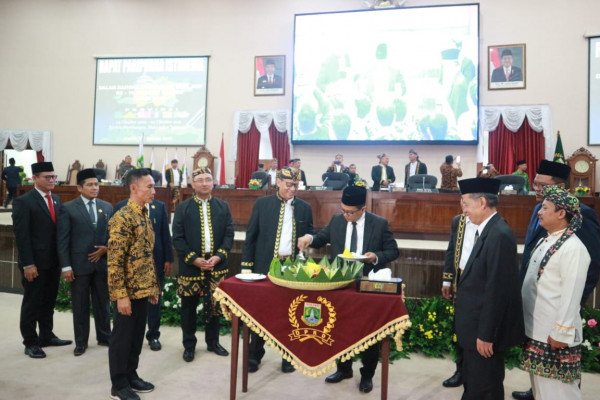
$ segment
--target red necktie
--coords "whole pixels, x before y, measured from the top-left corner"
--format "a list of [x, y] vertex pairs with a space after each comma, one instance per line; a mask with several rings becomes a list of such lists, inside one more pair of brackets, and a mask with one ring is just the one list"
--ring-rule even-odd
[[505, 74], [506, 80], [507, 81], [511, 80], [509, 78], [510, 75], [508, 71], [507, 70]]
[[48, 205], [51, 218], [54, 223], [56, 223], [56, 218], [55, 211], [51, 195], [50, 194], [46, 194], [45, 196], [47, 200]]

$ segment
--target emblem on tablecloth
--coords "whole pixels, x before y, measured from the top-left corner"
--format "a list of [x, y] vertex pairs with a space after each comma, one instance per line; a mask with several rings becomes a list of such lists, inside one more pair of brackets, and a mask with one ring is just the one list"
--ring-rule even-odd
[[[334, 341], [330, 333], [334, 327], [334, 323], [336, 319], [335, 307], [326, 298], [318, 296], [317, 300], [320, 303], [308, 302], [303, 302], [309, 297], [305, 295], [299, 295], [292, 301], [288, 310], [289, 321], [293, 328], [294, 328], [289, 336], [291, 341], [298, 340], [301, 342], [312, 339], [321, 344], [326, 344], [331, 346]], [[315, 328], [323, 323], [322, 304], [327, 308], [328, 318], [326, 325], [320, 330]], [[298, 309], [303, 303], [302, 314], [300, 319], [306, 326], [302, 327], [297, 317]]]

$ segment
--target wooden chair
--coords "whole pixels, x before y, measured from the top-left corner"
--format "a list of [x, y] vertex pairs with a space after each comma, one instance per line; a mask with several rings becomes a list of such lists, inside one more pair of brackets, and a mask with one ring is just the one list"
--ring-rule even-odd
[[79, 172], [83, 169], [83, 165], [78, 161], [80, 160], [75, 160], [75, 161], [72, 165], [68, 166], [67, 176], [66, 179], [66, 183], [69, 185], [77, 185], [77, 173]]

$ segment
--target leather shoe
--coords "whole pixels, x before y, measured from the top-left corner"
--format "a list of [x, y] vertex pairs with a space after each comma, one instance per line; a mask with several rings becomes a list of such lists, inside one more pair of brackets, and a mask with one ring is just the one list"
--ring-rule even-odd
[[118, 389], [119, 390], [112, 388], [111, 391], [110, 398], [116, 400], [140, 400], [140, 397], [135, 393], [128, 387], [124, 387], [126, 388]]
[[46, 357], [46, 353], [37, 345], [32, 345], [34, 346], [25, 347], [24, 354], [25, 354], [32, 358], [44, 358]]
[[72, 340], [66, 340], [60, 339], [57, 337], [53, 337], [48, 341], [41, 344], [41, 347], [56, 346], [64, 346], [72, 344]]
[[513, 391], [511, 396], [515, 399], [520, 400], [534, 400], [534, 396], [533, 395], [531, 387], [529, 390], [525, 391]]
[[218, 343], [215, 344], [211, 346], [208, 346], [208, 350], [209, 352], [213, 352], [218, 355], [221, 356], [228, 356], [229, 354], [229, 352]]
[[76, 346], [73, 352], [74, 354], [74, 356], [79, 356], [85, 353], [86, 349], [86, 347], [84, 346]]
[[195, 357], [195, 349], [191, 348], [184, 350], [183, 357], [184, 361], [189, 362], [193, 361]]
[[463, 384], [461, 372], [457, 371], [453, 374], [453, 376], [444, 381], [443, 381], [442, 385], [445, 387], [457, 387]]
[[142, 380], [142, 379], [138, 377], [128, 381], [130, 382], [129, 383], [130, 387], [134, 392], [145, 393], [151, 392], [153, 391], [155, 387], [152, 383]]
[[256, 360], [250, 359], [248, 361], [248, 372], [251, 373], [258, 371], [260, 362]]
[[295, 369], [292, 364], [288, 361], [284, 360], [282, 360], [282, 364], [281, 369], [283, 373], [290, 373], [295, 371]]
[[353, 377], [353, 372], [351, 369], [349, 372], [345, 372], [338, 369], [335, 373], [326, 377], [325, 382], [330, 383], [338, 383], [345, 379], [349, 379]]
[[361, 377], [361, 380], [359, 386], [359, 391], [364, 393], [368, 393], [372, 391], [373, 387], [372, 379], [371, 378]]
[[98, 340], [97, 342], [98, 346], [102, 346], [107, 347], [109, 346], [109, 342], [106, 340], [107, 341], [102, 340]]
[[160, 341], [157, 339], [152, 339], [148, 341], [150, 348], [153, 351], [160, 351], [162, 347]]

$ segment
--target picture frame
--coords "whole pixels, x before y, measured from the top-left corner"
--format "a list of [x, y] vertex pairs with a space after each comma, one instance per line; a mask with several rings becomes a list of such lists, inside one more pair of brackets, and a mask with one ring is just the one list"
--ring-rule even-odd
[[272, 55], [270, 56], [256, 56], [254, 63], [254, 96], [266, 96], [285, 95], [285, 55]]
[[[488, 46], [488, 90], [526, 89], [526, 45], [524, 44], [513, 44]], [[510, 72], [507, 73], [505, 67], [508, 67]]]

